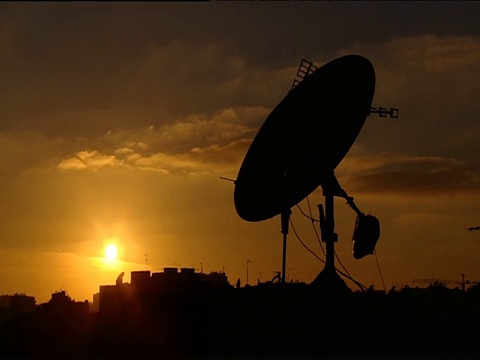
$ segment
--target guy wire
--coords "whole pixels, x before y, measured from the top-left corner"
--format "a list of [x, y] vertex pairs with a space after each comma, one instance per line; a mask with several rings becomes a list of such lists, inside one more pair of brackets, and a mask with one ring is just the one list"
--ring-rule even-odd
[[374, 253], [376, 261], [377, 267], [379, 271], [383, 287], [385, 292], [386, 292], [386, 289], [383, 276], [379, 263], [377, 256], [377, 252], [378, 251], [374, 250]]

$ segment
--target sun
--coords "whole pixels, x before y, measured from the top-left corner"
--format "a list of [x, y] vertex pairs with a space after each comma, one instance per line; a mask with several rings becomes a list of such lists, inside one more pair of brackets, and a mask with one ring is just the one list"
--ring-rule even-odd
[[105, 256], [108, 260], [112, 261], [116, 259], [118, 251], [116, 246], [113, 244], [109, 244], [105, 249]]

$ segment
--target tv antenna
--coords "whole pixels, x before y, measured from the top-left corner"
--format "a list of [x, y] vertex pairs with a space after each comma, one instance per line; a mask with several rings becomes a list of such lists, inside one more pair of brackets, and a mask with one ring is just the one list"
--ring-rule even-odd
[[398, 117], [398, 109], [371, 106], [375, 87], [375, 73], [371, 62], [360, 55], [347, 55], [334, 60], [318, 68], [310, 61], [302, 59], [297, 75], [287, 96], [275, 107], [259, 130], [245, 156], [235, 181], [234, 200], [237, 213], [244, 220], [254, 222], [263, 221], [280, 214], [283, 239], [283, 250], [281, 282], [286, 283], [286, 247], [291, 208], [300, 202], [318, 187], [322, 186], [326, 209], [319, 205], [322, 239], [327, 247], [325, 268], [311, 284], [327, 282], [343, 282], [336, 272], [334, 261], [334, 245], [338, 237], [334, 230], [334, 196], [343, 197], [357, 214], [357, 222], [354, 234], [354, 257], [359, 258], [372, 253], [380, 234], [379, 221], [373, 216], [362, 213], [338, 183], [334, 171], [355, 141], [367, 117], [371, 114], [377, 114], [381, 117]]

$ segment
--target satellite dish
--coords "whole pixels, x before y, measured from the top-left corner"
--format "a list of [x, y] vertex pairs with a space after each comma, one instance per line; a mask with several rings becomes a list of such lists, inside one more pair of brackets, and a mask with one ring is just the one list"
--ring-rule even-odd
[[342, 291], [348, 288], [338, 275], [334, 265], [334, 245], [338, 237], [334, 230], [334, 196], [342, 196], [357, 214], [358, 218], [354, 234], [354, 257], [358, 259], [372, 253], [380, 234], [379, 222], [375, 217], [363, 214], [341, 187], [333, 172], [354, 143], [368, 115], [375, 113], [382, 117], [398, 118], [398, 109], [391, 109], [371, 107], [375, 88], [375, 71], [369, 60], [359, 55], [347, 55], [334, 60], [317, 69], [312, 62], [303, 60], [296, 75], [304, 81], [295, 80], [290, 92], [274, 109], [267, 118], [254, 139], [244, 159], [235, 182], [234, 199], [236, 211], [242, 219], [253, 222], [266, 220], [280, 214], [283, 238], [282, 282], [285, 282], [286, 254], [286, 245], [291, 209], [321, 185], [325, 199], [325, 210], [319, 205], [322, 241], [326, 243], [326, 257], [325, 268], [311, 284], [318, 288], [325, 287]]
[[334, 170], [347, 153], [357, 137], [369, 113], [375, 89], [375, 71], [369, 60], [359, 55], [347, 55], [334, 60], [317, 69], [291, 90], [269, 115], [260, 129], [247, 152], [239, 171], [235, 184], [234, 199], [236, 211], [241, 218], [247, 221], [262, 221], [287, 212], [332, 176]]
[[118, 276], [116, 280], [116, 285], [119, 286], [123, 283], [123, 278], [125, 274], [125, 272], [121, 272]]

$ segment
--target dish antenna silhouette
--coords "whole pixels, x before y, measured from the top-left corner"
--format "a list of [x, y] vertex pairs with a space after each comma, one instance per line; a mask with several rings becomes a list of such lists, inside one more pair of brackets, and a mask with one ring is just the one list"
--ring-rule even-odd
[[338, 196], [344, 197], [357, 213], [358, 217], [353, 242], [357, 244], [357, 252], [354, 245], [354, 257], [359, 258], [372, 252], [379, 235], [379, 224], [377, 230], [372, 220], [358, 210], [353, 201], [340, 186], [334, 175], [335, 169], [348, 152], [358, 135], [368, 115], [376, 113], [383, 117], [398, 117], [398, 109], [375, 108], [371, 107], [375, 86], [375, 71], [369, 60], [359, 55], [348, 55], [336, 59], [317, 69], [312, 62], [302, 60], [295, 80], [289, 93], [271, 112], [258, 132], [246, 154], [235, 182], [234, 199], [236, 211], [243, 220], [254, 222], [266, 220], [280, 214], [283, 234], [283, 248], [282, 281], [285, 282], [286, 253], [286, 244], [291, 208], [313, 192], [318, 186], [322, 186], [325, 199], [325, 210], [319, 205], [322, 241], [326, 242], [326, 264], [323, 273], [334, 274], [342, 281], [336, 274], [334, 263], [334, 243], [337, 239], [334, 229], [333, 197]]

